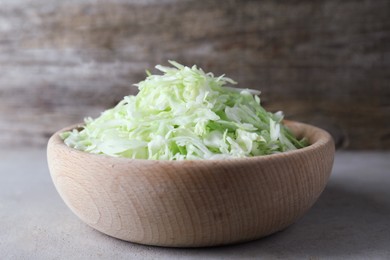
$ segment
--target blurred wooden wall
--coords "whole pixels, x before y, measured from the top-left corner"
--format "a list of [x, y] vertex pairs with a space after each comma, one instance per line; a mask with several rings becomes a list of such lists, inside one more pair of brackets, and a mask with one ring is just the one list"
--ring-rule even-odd
[[0, 0], [0, 145], [44, 145], [52, 132], [67, 125], [79, 122], [86, 116], [97, 116], [103, 110], [115, 105], [123, 96], [136, 93], [136, 89], [130, 85], [145, 78], [145, 69], [152, 69], [155, 64], [166, 64], [169, 58], [188, 65], [196, 64], [208, 71], [229, 76], [238, 81], [240, 87], [256, 88], [262, 91], [262, 103], [272, 111], [283, 110], [288, 118], [313, 124], [324, 128], [331, 132], [338, 145], [354, 149], [389, 149], [390, 143], [390, 0], [359, 1], [355, 0], [250, 1], [142, 0], [70, 0], [66, 1], [40, 0]]

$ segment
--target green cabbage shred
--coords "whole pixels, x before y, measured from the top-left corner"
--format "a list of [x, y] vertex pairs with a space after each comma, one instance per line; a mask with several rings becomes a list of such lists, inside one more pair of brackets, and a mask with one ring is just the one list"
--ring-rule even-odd
[[127, 96], [114, 107], [105, 111], [96, 119], [86, 118], [84, 126], [80, 129], [64, 132], [60, 136], [69, 147], [95, 154], [103, 154], [111, 156], [138, 159], [170, 160], [221, 159], [266, 155], [278, 153], [301, 148], [307, 145], [306, 139], [297, 140], [293, 135], [281, 122], [283, 118], [282, 112], [272, 113], [266, 111], [260, 104], [259, 90], [232, 88], [226, 84], [237, 84], [233, 80], [224, 76], [214, 77], [213, 73], [206, 73], [195, 65], [191, 67], [184, 66], [174, 61], [169, 61], [173, 67], [157, 65], [156, 68], [161, 71], [164, 75], [153, 75], [147, 71], [147, 78], [136, 85], [140, 92], [135, 96], [131, 95]]

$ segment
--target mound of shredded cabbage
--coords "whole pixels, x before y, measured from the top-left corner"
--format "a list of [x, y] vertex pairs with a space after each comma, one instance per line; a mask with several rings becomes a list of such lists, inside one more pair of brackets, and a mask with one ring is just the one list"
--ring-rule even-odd
[[195, 159], [220, 159], [255, 156], [273, 154], [296, 149], [306, 146], [306, 140], [297, 140], [287, 128], [280, 123], [284, 115], [280, 112], [274, 113], [267, 112], [260, 104], [259, 91], [250, 89], [240, 89], [227, 86], [227, 83], [236, 84], [232, 79], [222, 76], [216, 77], [211, 73], [206, 73], [195, 65], [191, 67], [184, 66], [174, 61], [168, 61], [175, 67], [156, 66], [164, 75], [152, 75], [147, 71], [147, 78], [135, 85], [139, 88], [139, 94], [127, 96], [113, 108], [105, 111], [96, 119], [86, 118], [84, 127], [80, 130], [75, 129], [61, 134], [65, 144], [76, 149], [97, 154], [104, 154], [112, 156], [139, 159], [174, 160]]

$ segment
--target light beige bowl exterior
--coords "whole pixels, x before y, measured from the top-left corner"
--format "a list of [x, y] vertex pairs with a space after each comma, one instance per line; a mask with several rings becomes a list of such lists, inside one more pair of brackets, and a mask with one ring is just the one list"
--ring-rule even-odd
[[60, 195], [71, 210], [83, 221], [92, 227], [106, 234], [120, 239], [143, 244], [174, 247], [193, 247], [221, 245], [251, 240], [266, 236], [285, 228], [302, 216], [313, 204], [324, 189], [332, 168], [334, 156], [334, 147], [333, 140], [327, 132], [312, 126], [295, 122], [285, 122], [295, 134], [307, 137], [312, 145], [298, 150], [274, 155], [228, 160], [170, 161], [138, 160], [90, 154], [67, 147], [59, 137], [59, 133], [72, 127], [61, 130], [51, 137], [48, 144], [48, 163], [52, 179]]

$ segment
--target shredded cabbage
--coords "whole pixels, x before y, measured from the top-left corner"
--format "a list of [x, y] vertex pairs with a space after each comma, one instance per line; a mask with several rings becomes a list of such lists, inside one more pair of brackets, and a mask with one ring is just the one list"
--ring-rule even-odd
[[237, 84], [233, 80], [224, 76], [214, 77], [213, 73], [206, 73], [195, 65], [191, 67], [184, 66], [174, 61], [169, 61], [173, 68], [159, 65], [155, 66], [164, 75], [153, 75], [147, 71], [148, 77], [136, 85], [140, 92], [135, 96], [131, 95], [127, 96], [114, 107], [104, 112], [97, 119], [85, 118], [85, 124], [81, 130], [74, 129], [60, 134], [66, 145], [76, 149], [96, 154], [105, 154], [110, 156], [140, 159], [170, 160], [215, 159], [255, 156], [273, 154], [296, 149], [306, 146], [306, 140], [297, 140], [287, 128], [281, 124], [283, 117], [282, 112], [272, 113], [266, 111], [260, 104], [259, 91], [250, 89], [241, 89], [225, 86], [229, 84]]

